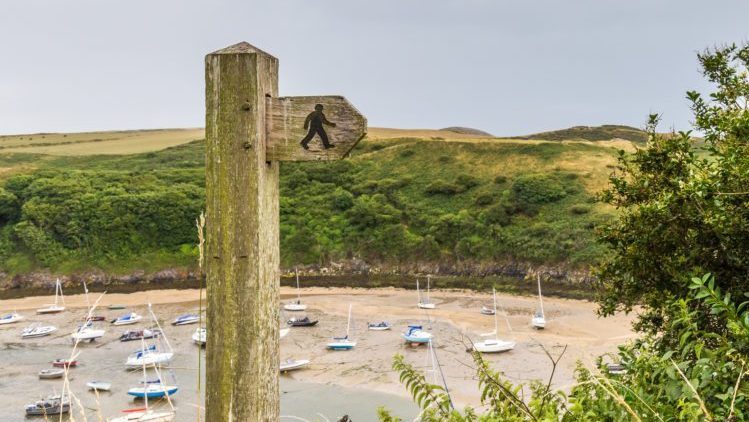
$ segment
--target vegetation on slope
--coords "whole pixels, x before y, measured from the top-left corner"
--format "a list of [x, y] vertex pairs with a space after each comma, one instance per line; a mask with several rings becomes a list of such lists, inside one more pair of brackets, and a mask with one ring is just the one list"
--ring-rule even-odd
[[525, 136], [515, 137], [518, 139], [532, 139], [556, 141], [569, 140], [606, 141], [616, 139], [621, 139], [643, 144], [647, 139], [647, 135], [646, 131], [633, 127], [621, 125], [603, 125], [601, 126], [579, 126], [558, 130], [538, 133]]
[[[594, 242], [593, 226], [609, 217], [611, 210], [594, 203], [594, 194], [603, 186], [617, 153], [614, 149], [579, 143], [542, 143], [525, 141], [471, 140], [463, 141], [404, 138], [363, 141], [350, 159], [332, 163], [283, 163], [281, 187], [281, 248], [283, 265], [324, 264], [341, 259], [360, 258], [370, 263], [398, 266], [432, 263], [446, 265], [515, 262], [585, 267], [602, 255], [603, 248]], [[199, 141], [155, 152], [125, 156], [41, 156], [29, 154], [0, 154], [0, 167], [22, 170], [7, 172], [0, 194], [0, 263], [4, 272], [19, 273], [42, 267], [64, 272], [98, 268], [115, 272], [187, 264], [195, 257], [194, 220], [204, 205], [204, 143]]]

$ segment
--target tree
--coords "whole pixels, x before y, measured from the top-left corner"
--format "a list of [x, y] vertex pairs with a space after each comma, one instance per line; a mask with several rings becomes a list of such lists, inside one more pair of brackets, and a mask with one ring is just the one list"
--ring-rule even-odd
[[[704, 75], [717, 88], [707, 96], [694, 92], [687, 93], [695, 118], [695, 129], [705, 136], [703, 141], [693, 136], [691, 131], [663, 135], [656, 132], [658, 116], [652, 115], [647, 128], [649, 135], [646, 147], [629, 156], [621, 153], [617, 170], [610, 178], [611, 185], [602, 195], [603, 201], [619, 209], [618, 219], [600, 229], [600, 240], [611, 248], [611, 255], [596, 271], [601, 287], [598, 299], [602, 316], [621, 310], [629, 311], [637, 304], [645, 304], [647, 312], [640, 318], [638, 328], [654, 332], [662, 329], [668, 318], [667, 305], [671, 300], [685, 297], [690, 274], [708, 272], [714, 274], [720, 289], [735, 296], [745, 291], [749, 265], [749, 106], [749, 44], [742, 47], [732, 45], [705, 51], [698, 56]], [[715, 324], [705, 312], [700, 321], [707, 326]]]

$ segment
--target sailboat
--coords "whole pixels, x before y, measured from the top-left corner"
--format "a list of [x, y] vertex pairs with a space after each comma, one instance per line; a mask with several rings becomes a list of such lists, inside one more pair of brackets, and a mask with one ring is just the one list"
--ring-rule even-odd
[[285, 304], [284, 309], [288, 311], [303, 311], [307, 309], [307, 305], [301, 303], [300, 288], [299, 281], [298, 272], [295, 268], [296, 283], [297, 291], [297, 300], [294, 302]]
[[347, 324], [346, 337], [334, 337], [333, 339], [334, 341], [327, 344], [327, 348], [333, 350], [348, 350], [352, 349], [356, 346], [356, 342], [349, 339], [350, 332], [351, 326], [351, 318], [352, 306], [350, 303], [349, 307], [348, 320]]
[[13, 312], [0, 317], [0, 325], [15, 323], [25, 318], [15, 311]]
[[61, 299], [63, 305], [65, 304], [61, 284], [58, 277], [55, 284], [55, 300], [54, 304], [48, 304], [41, 308], [37, 309], [37, 314], [48, 314], [57, 313], [61, 312], [65, 310], [65, 306], [60, 306], [58, 304], [58, 294]]
[[539, 307], [536, 311], [532, 319], [532, 326], [537, 329], [544, 329], [546, 324], [545, 316], [543, 307], [543, 303], [541, 291], [540, 274], [537, 277], [538, 286], [539, 302]]
[[26, 338], [34, 338], [46, 336], [57, 330], [56, 326], [43, 326], [37, 323], [36, 323], [22, 330], [21, 337], [25, 339]]
[[[178, 386], [163, 385], [161, 381], [161, 377], [156, 366], [154, 365], [159, 381], [158, 383], [149, 382], [147, 379], [146, 368], [146, 364], [144, 361], [142, 365], [143, 376], [142, 387], [135, 387], [128, 390], [128, 394], [138, 398], [143, 398], [145, 402], [145, 407], [138, 409], [130, 409], [126, 412], [130, 414], [118, 418], [110, 419], [109, 422], [171, 422], [175, 420], [176, 413], [169, 396], [177, 392]], [[166, 397], [171, 410], [159, 411], [149, 409], [148, 398], [159, 398]], [[145, 348], [145, 343], [142, 339], [142, 348]]]
[[408, 343], [429, 343], [432, 337], [432, 334], [426, 331], [424, 331], [422, 325], [409, 325], [407, 331], [401, 335]]
[[493, 306], [495, 323], [495, 327], [494, 331], [490, 333], [482, 334], [483, 337], [494, 336], [494, 338], [485, 340], [481, 342], [474, 343], [474, 349], [479, 352], [484, 353], [495, 353], [508, 351], [513, 349], [516, 343], [513, 341], [502, 340], [498, 338], [498, 319], [496, 311], [497, 306], [496, 303], [496, 293], [493, 287]]
[[427, 276], [427, 285], [426, 300], [424, 301], [422, 300], [421, 293], [419, 286], [419, 281], [417, 277], [417, 289], [419, 300], [418, 307], [422, 309], [435, 309], [436, 305], [433, 303], [431, 303], [429, 294], [430, 290], [430, 276]]

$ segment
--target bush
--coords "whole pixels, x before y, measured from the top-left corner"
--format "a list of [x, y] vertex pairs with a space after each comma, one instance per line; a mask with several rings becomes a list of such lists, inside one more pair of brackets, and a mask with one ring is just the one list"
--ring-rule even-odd
[[412, 156], [416, 153], [411, 149], [403, 149], [399, 154], [399, 156], [403, 158], [407, 158]]
[[442, 180], [437, 180], [426, 186], [425, 193], [429, 195], [454, 195], [462, 192], [465, 190], [462, 186]]
[[512, 185], [512, 191], [516, 201], [520, 204], [539, 205], [555, 202], [565, 197], [567, 193], [565, 186], [554, 176], [542, 174], [535, 174], [531, 175], [523, 175], [516, 178]]
[[502, 184], [506, 183], [508, 179], [506, 176], [502, 175], [498, 175], [494, 177], [493, 182], [496, 184]]
[[495, 200], [494, 196], [490, 194], [485, 193], [477, 196], [475, 200], [475, 204], [479, 206], [484, 206], [492, 204]]
[[571, 207], [570, 210], [571, 213], [577, 215], [581, 215], [589, 213], [591, 209], [591, 207], [587, 205], [580, 204], [576, 204]]
[[465, 190], [469, 190], [474, 187], [480, 184], [479, 180], [473, 176], [466, 174], [459, 174], [455, 180], [455, 184], [462, 186]]

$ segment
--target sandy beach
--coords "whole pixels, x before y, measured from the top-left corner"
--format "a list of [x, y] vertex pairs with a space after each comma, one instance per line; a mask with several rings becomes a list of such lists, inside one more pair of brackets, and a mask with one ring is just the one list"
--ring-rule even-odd
[[[410, 347], [403, 342], [401, 334], [409, 323], [423, 323], [434, 335], [434, 345], [454, 402], [458, 405], [480, 406], [476, 380], [470, 355], [466, 351], [467, 340], [481, 341], [479, 334], [494, 330], [494, 317], [479, 314], [480, 306], [491, 303], [491, 295], [465, 291], [433, 291], [431, 297], [437, 308], [426, 313], [416, 307], [417, 293], [413, 290], [391, 289], [306, 288], [301, 290], [302, 301], [309, 305], [308, 311], [301, 313], [281, 311], [283, 321], [295, 315], [306, 314], [321, 321], [314, 327], [292, 329], [290, 334], [281, 340], [281, 359], [310, 359], [313, 363], [306, 369], [284, 375], [283, 379], [319, 385], [330, 385], [409, 397], [391, 366], [393, 356], [399, 352], [418, 367], [425, 367], [427, 354], [425, 347]], [[597, 355], [617, 350], [615, 346], [635, 337], [630, 327], [633, 315], [599, 319], [595, 314], [596, 304], [570, 299], [544, 298], [547, 321], [546, 330], [535, 330], [530, 325], [531, 316], [538, 302], [538, 297], [498, 295], [500, 307], [500, 338], [516, 340], [517, 346], [510, 352], [485, 356], [492, 366], [501, 371], [512, 381], [519, 382], [548, 378], [552, 367], [541, 345], [553, 355], [568, 347], [554, 378], [555, 387], [568, 388], [574, 383], [573, 372], [578, 359], [590, 367]], [[32, 297], [0, 301], [0, 312], [17, 311], [26, 317], [25, 321], [0, 328], [1, 355], [0, 372], [30, 378], [22, 393], [0, 407], [15, 406], [20, 413], [23, 404], [49, 391], [39, 389], [35, 372], [47, 366], [21, 357], [22, 364], [12, 361], [24, 351], [33, 350], [41, 356], [47, 350], [56, 350], [45, 355], [47, 362], [70, 349], [69, 335], [85, 314], [86, 301], [83, 295], [65, 296], [67, 309], [64, 313], [48, 316], [36, 316], [33, 310], [52, 301], [52, 297]], [[160, 290], [125, 294], [106, 294], [101, 299], [97, 313], [110, 319], [127, 311], [106, 310], [108, 304], [121, 304], [143, 315], [147, 312], [144, 304], [150, 302], [164, 327], [177, 356], [172, 365], [182, 384], [197, 385], [198, 351], [190, 338], [196, 326], [172, 327], [167, 323], [180, 313], [197, 311], [199, 290]], [[101, 361], [99, 371], [122, 366], [127, 353], [138, 345], [116, 341], [122, 331], [138, 327], [115, 327], [102, 322], [107, 331], [105, 337], [94, 343], [81, 345], [81, 362], [88, 362], [93, 354]], [[331, 336], [344, 334], [349, 303], [353, 305], [354, 330], [351, 336], [359, 342], [354, 350], [334, 352], [324, 349]], [[53, 336], [31, 340], [20, 340], [20, 330], [33, 322], [43, 322], [55, 325], [60, 329]], [[394, 325], [391, 331], [375, 332], [366, 330], [367, 323], [385, 319]], [[129, 400], [120, 390], [119, 396], [100, 405], [119, 409]], [[297, 293], [294, 289], [282, 288], [282, 302], [290, 300]], [[7, 382], [0, 382], [0, 402], [8, 400], [2, 392], [11, 388]], [[176, 400], [189, 401], [193, 410], [199, 406], [197, 399], [185, 400], [186, 392]], [[133, 384], [139, 376], [128, 374], [127, 381]], [[90, 301], [95, 301], [100, 294], [90, 294]], [[372, 417], [378, 404], [371, 403]], [[120, 389], [125, 390], [129, 385], [126, 381]], [[511, 331], [505, 321], [506, 313]]]

